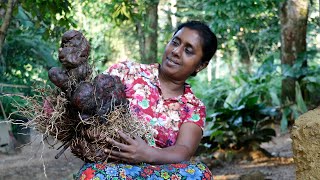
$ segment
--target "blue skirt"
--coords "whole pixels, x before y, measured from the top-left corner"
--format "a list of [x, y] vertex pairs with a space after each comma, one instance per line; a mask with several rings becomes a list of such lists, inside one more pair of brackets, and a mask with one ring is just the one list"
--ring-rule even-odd
[[76, 179], [85, 180], [148, 180], [164, 180], [168, 179], [173, 180], [212, 180], [213, 178], [211, 172], [207, 166], [201, 162], [191, 161], [185, 161], [180, 163], [174, 164], [156, 165], [152, 165], [144, 163], [137, 165], [124, 164], [112, 163], [88, 163], [84, 164], [76, 176]]

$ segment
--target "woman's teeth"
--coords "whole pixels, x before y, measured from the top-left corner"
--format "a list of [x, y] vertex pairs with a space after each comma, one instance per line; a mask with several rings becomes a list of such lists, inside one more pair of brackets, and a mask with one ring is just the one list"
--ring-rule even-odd
[[175, 64], [179, 64], [174, 61], [168, 58], [167, 59], [168, 61]]

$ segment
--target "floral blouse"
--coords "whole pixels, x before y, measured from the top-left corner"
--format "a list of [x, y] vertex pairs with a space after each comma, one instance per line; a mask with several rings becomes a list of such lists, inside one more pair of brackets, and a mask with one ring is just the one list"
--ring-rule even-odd
[[179, 129], [184, 122], [191, 122], [199, 126], [203, 130], [206, 114], [206, 110], [204, 104], [197, 98], [196, 98], [191, 89], [190, 85], [185, 84], [185, 90], [184, 94], [177, 97], [164, 99], [162, 96], [160, 83], [158, 75], [159, 75], [159, 64], [155, 64], [147, 65], [129, 61], [125, 61], [112, 66], [104, 73], [110, 73], [108, 74], [119, 76], [125, 86], [125, 90], [127, 98], [130, 102], [131, 111], [139, 117], [149, 122], [153, 127], [155, 131], [155, 140], [156, 146], [162, 148], [174, 145], [178, 135]]

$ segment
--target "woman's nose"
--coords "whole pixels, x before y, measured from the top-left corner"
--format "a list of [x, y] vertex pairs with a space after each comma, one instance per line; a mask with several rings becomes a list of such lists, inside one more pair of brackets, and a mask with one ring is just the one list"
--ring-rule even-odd
[[172, 54], [178, 56], [180, 55], [180, 48], [181, 50], [180, 46], [175, 47], [172, 51]]

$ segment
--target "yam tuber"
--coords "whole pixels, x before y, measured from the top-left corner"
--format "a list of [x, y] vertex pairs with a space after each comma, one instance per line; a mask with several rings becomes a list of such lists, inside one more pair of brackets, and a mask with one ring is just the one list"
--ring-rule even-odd
[[67, 74], [66, 75], [66, 71], [58, 67], [52, 67], [48, 72], [48, 76], [51, 82], [64, 91], [68, 89], [68, 84], [69, 78]]
[[125, 104], [129, 102], [128, 101], [126, 98], [125, 90], [124, 92], [125, 87], [122, 83], [119, 77], [118, 76], [114, 76], [115, 83], [116, 87], [114, 91], [113, 92], [112, 96], [115, 97], [116, 97], [115, 104], [117, 105], [121, 104]]
[[87, 62], [89, 57], [90, 47], [89, 43], [83, 35], [78, 31], [74, 30], [70, 30], [65, 33], [64, 33], [62, 38], [61, 47], [59, 50], [59, 59], [65, 68], [70, 69], [75, 68]]
[[96, 94], [102, 97], [107, 96], [109, 96], [109, 94], [113, 89], [114, 91], [116, 84], [115, 86], [115, 81], [113, 76], [106, 74], [99, 74], [94, 78], [93, 83], [95, 87], [96, 90]]
[[71, 69], [68, 71], [68, 75], [70, 76], [78, 82], [84, 81], [89, 78], [92, 73], [92, 69], [88, 63], [85, 63], [83, 64], [78, 67]]
[[97, 102], [98, 106], [97, 109], [97, 113], [98, 115], [102, 115], [106, 113], [111, 110], [112, 102], [111, 104], [112, 97], [110, 93], [115, 89], [115, 82], [113, 76], [112, 76], [105, 74], [99, 74], [94, 78], [93, 82], [95, 89], [95, 95]]
[[95, 87], [95, 94], [98, 105], [97, 114], [100, 115], [104, 114], [110, 111], [112, 107], [113, 106], [122, 105], [120, 104], [125, 104], [127, 100], [126, 97], [124, 90], [124, 87], [119, 78], [119, 77], [106, 74], [99, 74], [94, 78], [93, 83]]
[[94, 95], [94, 87], [91, 83], [87, 82], [83, 82], [79, 84], [79, 85], [73, 93], [71, 97], [71, 104], [81, 112], [83, 112], [87, 114], [95, 114], [96, 107], [96, 103]]

